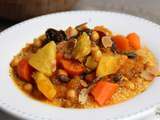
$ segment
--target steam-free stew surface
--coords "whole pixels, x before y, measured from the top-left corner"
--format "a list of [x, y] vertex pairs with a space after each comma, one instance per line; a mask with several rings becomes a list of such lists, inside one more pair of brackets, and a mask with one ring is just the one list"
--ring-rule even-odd
[[119, 103], [127, 100], [145, 91], [151, 84], [158, 72], [157, 63], [154, 56], [150, 50], [142, 45], [140, 37], [137, 33], [130, 33], [127, 35], [113, 34], [110, 30], [103, 26], [97, 26], [94, 28], [88, 28], [86, 23], [73, 27], [69, 27], [64, 31], [50, 28], [42, 35], [33, 41], [33, 43], [27, 44], [13, 59], [10, 64], [11, 68], [11, 75], [14, 81], [22, 91], [34, 99], [57, 106], [68, 108], [94, 108]]

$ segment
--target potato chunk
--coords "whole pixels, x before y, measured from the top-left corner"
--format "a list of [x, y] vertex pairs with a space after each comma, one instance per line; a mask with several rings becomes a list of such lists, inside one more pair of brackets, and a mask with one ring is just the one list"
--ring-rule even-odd
[[42, 73], [38, 72], [37, 72], [33, 74], [33, 78], [34, 78], [37, 85], [37, 87], [42, 94], [50, 100], [52, 100], [56, 94], [56, 90], [55, 87], [49, 79], [49, 78]]
[[119, 68], [121, 66], [119, 64], [120, 60], [120, 56], [112, 55], [103, 55], [99, 63], [96, 71], [96, 75], [99, 77], [100, 77], [111, 74], [115, 73]]
[[29, 64], [37, 70], [42, 73], [43, 73], [48, 76], [51, 76], [55, 69], [54, 67], [56, 67], [55, 62], [56, 64], [56, 44], [52, 41], [51, 41], [42, 48], [37, 51], [37, 53], [33, 54], [29, 60]]

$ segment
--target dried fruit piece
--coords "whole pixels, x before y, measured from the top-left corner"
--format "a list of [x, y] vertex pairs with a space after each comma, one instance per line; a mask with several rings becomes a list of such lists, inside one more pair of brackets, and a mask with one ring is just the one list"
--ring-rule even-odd
[[112, 81], [116, 83], [122, 80], [123, 75], [119, 74], [117, 74], [112, 77]]
[[96, 77], [96, 73], [94, 72], [89, 74], [88, 73], [85, 77], [85, 80], [88, 82], [92, 82]]
[[59, 31], [56, 30], [52, 28], [50, 28], [46, 31], [45, 35], [46, 33], [47, 40], [43, 42], [47, 43], [51, 41], [60, 42], [64, 40], [66, 40], [66, 36], [65, 32], [61, 30]]
[[127, 56], [129, 57], [127, 58], [133, 59], [137, 57], [137, 54], [134, 52], [127, 52], [123, 53]]

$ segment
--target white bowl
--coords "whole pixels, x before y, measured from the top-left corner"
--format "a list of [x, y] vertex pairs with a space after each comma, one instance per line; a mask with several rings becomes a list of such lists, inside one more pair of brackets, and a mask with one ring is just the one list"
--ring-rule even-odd
[[118, 104], [97, 109], [65, 109], [52, 106], [42, 103], [28, 97], [18, 89], [14, 83], [11, 79], [9, 75], [9, 64], [14, 55], [18, 53], [22, 47], [24, 47], [25, 43], [30, 42], [36, 37], [44, 33], [46, 29], [52, 27], [58, 29], [64, 29], [71, 25], [77, 25], [84, 22], [88, 22], [89, 27], [92, 27], [96, 25], [104, 25], [113, 31], [123, 34], [127, 34], [131, 32], [137, 32], [141, 36], [142, 44], [148, 46], [154, 53], [158, 60], [160, 60], [160, 40], [160, 27], [152, 22], [136, 17], [128, 15], [118, 13], [97, 11], [75, 11], [71, 12], [65, 12], [54, 14], [47, 15], [28, 20], [9, 28], [4, 31], [0, 33], [0, 42], [1, 40], [0, 49], [0, 57], [1, 55], [0, 64], [1, 71], [0, 74], [1, 78], [0, 83], [0, 107], [8, 112], [20, 117], [28, 119], [45, 120], [51, 119], [54, 120], [106, 120], [115, 119], [113, 120], [122, 119], [131, 119], [138, 118], [144, 116], [150, 112], [154, 107], [160, 103], [160, 79], [156, 78], [153, 83], [148, 90], [137, 96], [125, 102]]

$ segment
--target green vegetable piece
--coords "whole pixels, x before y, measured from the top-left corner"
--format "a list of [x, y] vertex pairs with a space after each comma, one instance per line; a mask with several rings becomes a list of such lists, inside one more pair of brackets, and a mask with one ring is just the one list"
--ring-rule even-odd
[[75, 49], [73, 50], [73, 54], [74, 58], [80, 61], [81, 63], [84, 59], [84, 57], [88, 55], [91, 51], [91, 42], [89, 36], [88, 37], [87, 33], [83, 32], [81, 36], [79, 38], [76, 45]]
[[89, 68], [93, 70], [96, 68], [98, 63], [96, 62], [92, 56], [89, 56], [87, 59], [86, 64], [85, 65]]

